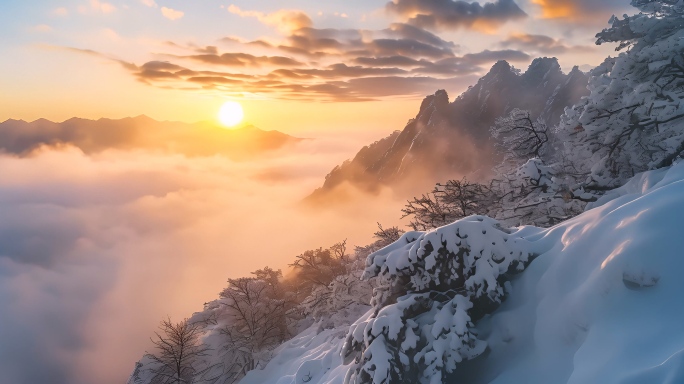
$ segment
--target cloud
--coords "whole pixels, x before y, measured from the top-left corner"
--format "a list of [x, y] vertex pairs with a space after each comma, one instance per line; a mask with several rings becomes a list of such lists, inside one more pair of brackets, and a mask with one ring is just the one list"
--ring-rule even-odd
[[140, 80], [154, 86], [200, 91], [215, 91], [225, 95], [232, 92], [236, 95], [247, 94], [255, 94], [291, 100], [295, 99], [305, 101], [369, 101], [394, 96], [408, 96], [419, 97], [430, 93], [439, 88], [452, 87], [463, 89], [478, 77], [473, 74], [482, 68], [465, 67], [462, 63], [456, 63], [449, 66], [453, 70], [440, 73], [453, 76], [458, 73], [458, 77], [440, 77], [419, 76], [404, 69], [389, 67], [374, 67], [352, 66], [341, 63], [314, 69], [279, 69], [260, 76], [208, 71], [194, 71], [186, 68], [180, 69], [175, 64], [163, 63], [171, 69], [151, 69], [159, 66], [159, 62], [151, 62], [143, 65], [144, 70], [134, 73]]
[[104, 37], [112, 41], [117, 42], [121, 42], [122, 40], [121, 36], [115, 31], [113, 29], [109, 28], [103, 28], [101, 32]]
[[184, 16], [184, 12], [165, 7], [162, 7], [161, 10], [162, 15], [168, 19], [173, 21], [181, 18]]
[[541, 7], [541, 18], [554, 19], [576, 23], [591, 23], [599, 21], [603, 23], [607, 22], [607, 18], [614, 13], [618, 13], [623, 8], [627, 8], [628, 2], [624, 0], [604, 0], [600, 1], [590, 0], [531, 0], [531, 3]]
[[425, 74], [457, 75], [472, 74], [482, 70], [481, 65], [494, 62], [501, 60], [505, 60], [511, 62], [528, 62], [532, 59], [528, 54], [522, 51], [512, 50], [511, 49], [495, 51], [485, 50], [480, 52], [467, 54], [460, 56], [442, 59], [437, 61], [423, 60], [417, 60], [404, 56], [395, 56], [378, 58], [366, 57], [355, 58], [353, 62], [363, 65], [382, 67], [393, 67], [412, 68], [411, 72]]
[[[20, 158], [0, 155], [0, 209], [5, 219], [0, 224], [0, 339], [1, 383], [108, 384], [125, 382], [137, 359], [152, 348], [149, 340], [161, 318], [181, 319], [202, 308], [201, 303], [214, 299], [228, 278], [239, 277], [265, 265], [281, 269], [303, 250], [329, 245], [348, 237], [350, 245], [367, 243], [377, 220], [387, 224], [397, 219], [402, 201], [389, 199], [382, 204], [367, 204], [360, 208], [327, 212], [301, 211], [294, 205], [320, 183], [326, 172], [363, 143], [349, 138], [348, 134], [326, 140], [309, 140], [276, 157], [262, 157], [249, 162], [234, 162], [222, 156], [187, 157], [180, 153], [160, 153], [153, 150], [123, 150], [111, 148], [95, 155], [86, 155], [75, 147], [45, 148], [33, 156]], [[300, 232], [300, 237], [277, 229], [283, 222]]]
[[526, 34], [512, 34], [505, 40], [500, 43], [504, 47], [512, 46], [543, 54], [556, 55], [571, 52], [592, 52], [594, 47], [586, 46], [574, 46], [568, 45], [557, 39], [544, 35]]
[[54, 29], [50, 26], [45, 24], [41, 24], [33, 27], [30, 29], [36, 32], [46, 33], [48, 32], [52, 32], [53, 30]]
[[509, 21], [525, 18], [527, 14], [512, 0], [498, 0], [481, 5], [480, 3], [455, 0], [395, 0], [386, 4], [386, 9], [391, 13], [399, 15], [407, 19], [409, 24], [424, 28], [440, 30], [466, 28], [482, 30], [489, 30], [494, 29]]
[[402, 55], [410, 55], [418, 57], [425, 57], [433, 59], [454, 55], [451, 50], [437, 47], [414, 40], [408, 39], [376, 39], [367, 44], [367, 49], [373, 54], [377, 56]]
[[417, 60], [406, 56], [396, 55], [391, 56], [381, 57], [360, 57], [353, 59], [353, 62], [362, 65], [366, 66], [381, 67], [414, 67], [428, 65], [432, 62], [425, 60]]
[[301, 28], [288, 35], [285, 42], [275, 47], [267, 42], [259, 41], [249, 43], [274, 48], [295, 55], [314, 57], [348, 56], [378, 56], [409, 55], [415, 58], [425, 57], [433, 59], [453, 56], [458, 46], [452, 42], [444, 40], [429, 32], [407, 24], [395, 23], [386, 29], [373, 31], [369, 30], [347, 29], [335, 29], [331, 28], [323, 29], [308, 27]]
[[40, 47], [47, 49], [51, 49], [62, 50], [75, 53], [82, 54], [90, 56], [97, 57], [113, 62], [117, 63], [126, 69], [130, 71], [135, 71], [139, 69], [135, 64], [118, 59], [112, 56], [88, 49], [84, 49], [72, 47], [68, 47], [47, 45], [43, 45]]
[[54, 9], [52, 13], [56, 16], [65, 17], [63, 16], [68, 16], [69, 13], [67, 9], [63, 7], [59, 7], [59, 8]]
[[407, 39], [410, 39], [430, 45], [447, 49], [456, 49], [459, 47], [452, 42], [444, 40], [438, 36], [421, 28], [416, 27], [408, 24], [400, 23], [392, 23], [389, 29], [392, 32]]
[[270, 13], [266, 13], [254, 11], [243, 10], [232, 4], [228, 8], [228, 12], [244, 17], [254, 17], [264, 24], [275, 27], [282, 33], [286, 34], [302, 28], [311, 27], [313, 23], [310, 17], [304, 11], [290, 10], [280, 10]]
[[[515, 49], [487, 50], [459, 55], [460, 46], [418, 26], [404, 23], [393, 23], [387, 28], [375, 30], [357, 29], [313, 28], [308, 18], [298, 17], [296, 11], [280, 11], [269, 14], [243, 10], [231, 5], [230, 11], [243, 17], [255, 17], [270, 22], [274, 20], [295, 20], [288, 24], [288, 32], [280, 42], [259, 40], [248, 41], [233, 37], [221, 39], [222, 47], [211, 45], [205, 46], [169, 42], [165, 44], [172, 53], [154, 53], [168, 60], [149, 61], [140, 65], [118, 62], [140, 81], [151, 86], [214, 95], [238, 97], [259, 97], [308, 101], [368, 101], [391, 97], [421, 97], [449, 84], [460, 87], [449, 91], [457, 93], [468, 85], [464, 80], [471, 81], [485, 72], [486, 64], [502, 60], [521, 62], [532, 59], [525, 51]], [[107, 57], [96, 52], [84, 51], [89, 54]], [[232, 51], [224, 52], [223, 47], [229, 47]], [[373, 83], [375, 88], [366, 86]]]
[[116, 7], [111, 4], [106, 2], [102, 2], [98, 0], [90, 0], [90, 4], [92, 9], [106, 14], [116, 11]]
[[[173, 61], [149, 61], [139, 66], [111, 58], [123, 66], [140, 81], [149, 85], [165, 88], [243, 97], [249, 95], [307, 101], [371, 101], [393, 96], [418, 97], [433, 93], [436, 89], [455, 86], [457, 91], [463, 89], [485, 71], [483, 65], [501, 60], [516, 62], [530, 61], [531, 57], [526, 52], [511, 49], [497, 50], [488, 50], [457, 56], [448, 48], [443, 48], [404, 38], [359, 40], [338, 40], [330, 37], [351, 37], [361, 32], [353, 30], [318, 30], [304, 27], [297, 36], [308, 36], [303, 40], [296, 40], [298, 44], [337, 47], [338, 53], [327, 58], [338, 56], [340, 61], [325, 65], [318, 63], [306, 64], [290, 57], [280, 56], [259, 56], [243, 53], [219, 53], [217, 47], [183, 47], [173, 43], [169, 46], [211, 53], [187, 55], [167, 55]], [[253, 68], [262, 73], [246, 73], [206, 69], [208, 67]], [[72, 49], [77, 52], [106, 58], [107, 56], [93, 51]], [[434, 41], [442, 47], [455, 46], [452, 42]], [[269, 48], [280, 50], [293, 49], [297, 47], [273, 46]], [[206, 68], [196, 68], [199, 63]]]
[[467, 54], [462, 57], [463, 60], [472, 64], [483, 64], [495, 62], [502, 60], [505, 60], [511, 62], [526, 62], [532, 59], [527, 53], [515, 50], [503, 50], [495, 51], [485, 50], [480, 52]]
[[141, 2], [145, 5], [149, 7], [154, 7], [154, 8], [158, 7], [158, 6], [155, 1], [156, 0], [141, 0]]
[[240, 67], [245, 66], [254, 66], [258, 67], [264, 65], [278, 66], [283, 67], [300, 66], [304, 66], [304, 64], [292, 58], [280, 56], [256, 56], [244, 53], [231, 53], [217, 54], [216, 47], [206, 47], [205, 51], [213, 52], [204, 54], [184, 56], [182, 57], [214, 65], [229, 66], [236, 66]]
[[[187, 69], [173, 70], [150, 69], [152, 62], [144, 64], [141, 68], [149, 67], [136, 73], [140, 80], [152, 85], [189, 90], [215, 91], [224, 93], [233, 92], [237, 95], [244, 93], [264, 95], [291, 100], [295, 99], [309, 101], [369, 101], [392, 96], [410, 96], [419, 97], [432, 92], [436, 89], [451, 86], [462, 89], [477, 78], [474, 74], [482, 68], [458, 62], [442, 64], [447, 69], [440, 71], [435, 70], [413, 71], [392, 67], [375, 67], [351, 66], [341, 63], [314, 69], [279, 69], [262, 76], [248, 76], [232, 73], [205, 71], [195, 71]], [[420, 73], [458, 76], [460, 77], [417, 77], [415, 73]], [[437, 66], [426, 62], [422, 68], [437, 68]], [[370, 88], [367, 84], [374, 84]]]

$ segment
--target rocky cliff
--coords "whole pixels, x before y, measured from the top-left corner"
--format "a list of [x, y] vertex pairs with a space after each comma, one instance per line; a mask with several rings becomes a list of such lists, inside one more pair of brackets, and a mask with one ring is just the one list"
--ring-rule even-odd
[[499, 61], [477, 83], [451, 102], [446, 91], [440, 90], [424, 99], [415, 118], [410, 120], [403, 130], [395, 132], [383, 139], [362, 148], [355, 157], [334, 168], [326, 177], [324, 184], [307, 198], [308, 202], [325, 201], [338, 188], [349, 185], [367, 192], [374, 192], [384, 185], [412, 193], [424, 190], [440, 180], [468, 175], [474, 178], [483, 177], [496, 159], [496, 154], [492, 151], [489, 130], [497, 118], [504, 116], [515, 108], [530, 110], [534, 117], [541, 117], [550, 125], [557, 124], [564, 109], [574, 104], [589, 93], [586, 88], [588, 76], [575, 67], [569, 74], [563, 73], [556, 58], [537, 58], [523, 74], [505, 61]]

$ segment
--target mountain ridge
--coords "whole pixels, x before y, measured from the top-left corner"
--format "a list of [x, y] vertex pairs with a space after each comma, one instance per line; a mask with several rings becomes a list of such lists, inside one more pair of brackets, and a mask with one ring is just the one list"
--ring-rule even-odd
[[77, 147], [86, 154], [98, 153], [108, 149], [125, 149], [140, 148], [182, 153], [189, 156], [209, 156], [221, 154], [235, 160], [247, 159], [262, 153], [273, 151], [291, 144], [304, 140], [275, 130], [265, 131], [251, 125], [247, 125], [234, 129], [226, 129], [212, 122], [199, 122], [193, 123], [158, 121], [144, 115], [119, 119], [100, 118], [96, 120], [74, 117], [61, 122], [55, 122], [42, 118], [29, 122], [22, 120], [9, 119], [0, 124], [0, 152], [21, 157], [29, 156], [44, 147], [51, 148], [59, 148], [67, 146]]
[[323, 185], [306, 198], [306, 203], [327, 202], [334, 192], [347, 184], [371, 194], [386, 186], [410, 193], [424, 189], [445, 178], [459, 178], [466, 175], [476, 179], [486, 176], [481, 170], [490, 168], [496, 158], [490, 138], [489, 129], [498, 117], [502, 117], [515, 108], [530, 110], [533, 118], [540, 117], [550, 125], [556, 125], [566, 107], [572, 106], [583, 96], [587, 95], [588, 76], [575, 66], [567, 75], [563, 73], [557, 59], [542, 57], [534, 60], [523, 74], [505, 61], [499, 61], [474, 85], [450, 102], [446, 90], [439, 90], [423, 99], [416, 117], [410, 120], [403, 129], [364, 147], [351, 159], [337, 166], [327, 175]]

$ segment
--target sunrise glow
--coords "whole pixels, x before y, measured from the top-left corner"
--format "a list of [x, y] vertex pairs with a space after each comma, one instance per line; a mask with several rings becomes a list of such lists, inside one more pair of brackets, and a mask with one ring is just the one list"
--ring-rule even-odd
[[240, 123], [244, 119], [244, 114], [242, 106], [238, 103], [233, 101], [227, 101], [221, 106], [219, 113], [219, 119], [222, 124], [227, 127], [233, 127]]

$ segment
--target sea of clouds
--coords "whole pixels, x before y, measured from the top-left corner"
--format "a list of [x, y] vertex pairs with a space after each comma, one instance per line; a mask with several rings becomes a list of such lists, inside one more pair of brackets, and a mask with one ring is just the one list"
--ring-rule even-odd
[[386, 191], [365, 205], [360, 199], [341, 208], [303, 207], [300, 200], [322, 183], [325, 174], [368, 142], [368, 138], [331, 137], [303, 141], [294, 147], [238, 163], [222, 156], [188, 157], [182, 154], [151, 150], [110, 150], [88, 155], [76, 147], [44, 148], [27, 156], [0, 155], [0, 304], [0, 384], [45, 383], [61, 384], [120, 383], [126, 380], [135, 363], [151, 347], [150, 338], [162, 318], [181, 319], [202, 308], [202, 304], [215, 298], [230, 277], [247, 276], [251, 271], [266, 266], [285, 269], [298, 253], [346, 239], [351, 246], [368, 243], [378, 221], [390, 226], [399, 222], [402, 201]]

